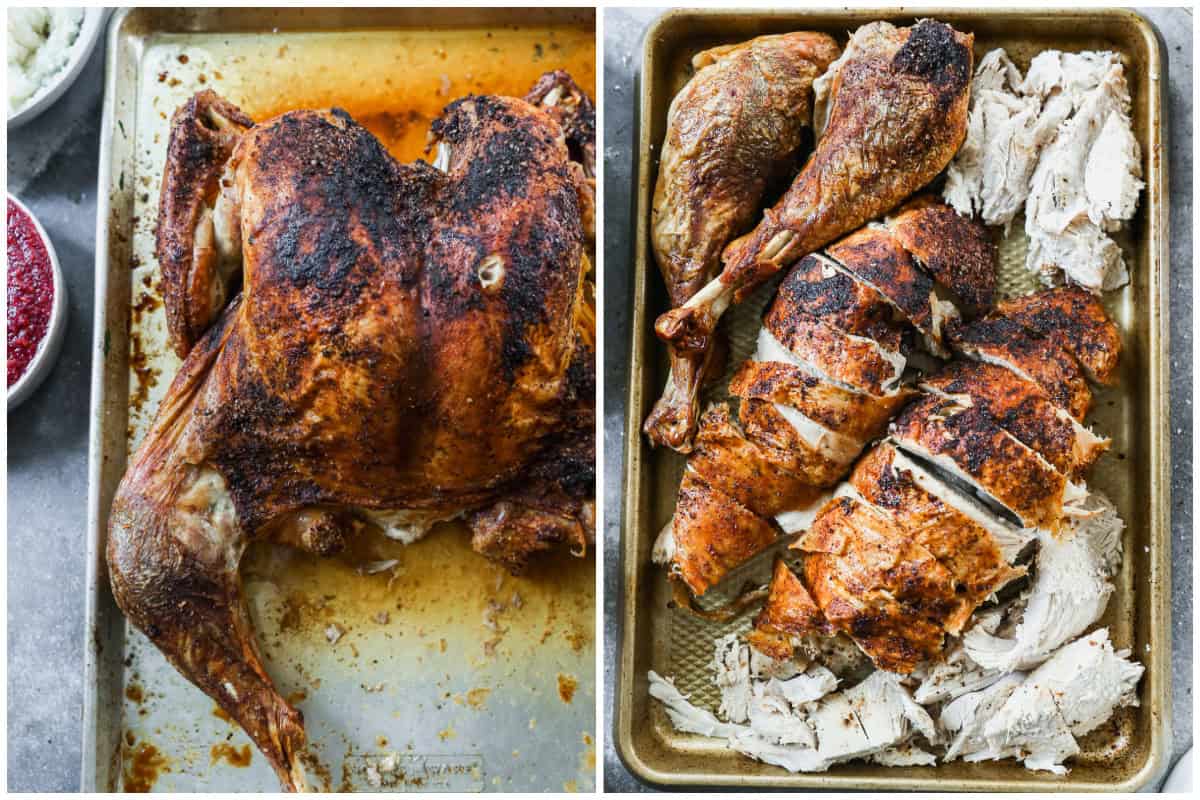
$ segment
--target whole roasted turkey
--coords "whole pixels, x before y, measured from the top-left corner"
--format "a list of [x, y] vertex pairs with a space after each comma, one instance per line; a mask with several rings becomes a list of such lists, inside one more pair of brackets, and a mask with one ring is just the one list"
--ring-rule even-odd
[[528, 99], [476, 95], [452, 103], [432, 127], [439, 165], [397, 163], [373, 136], [342, 110], [291, 112], [259, 124], [210, 91], [198, 94], [174, 114], [161, 198], [157, 246], [172, 342], [184, 362], [117, 491], [111, 513], [107, 554], [114, 596], [121, 608], [178, 669], [239, 722], [274, 766], [285, 789], [305, 788], [303, 716], [277, 693], [262, 664], [241, 590], [238, 563], [250, 540], [268, 539], [327, 556], [375, 526], [407, 542], [438, 521], [462, 516], [474, 532], [474, 548], [516, 572], [537, 552], [564, 545], [580, 555], [594, 539], [594, 314], [586, 245], [592, 202], [592, 104], [563, 72], [545, 76]]

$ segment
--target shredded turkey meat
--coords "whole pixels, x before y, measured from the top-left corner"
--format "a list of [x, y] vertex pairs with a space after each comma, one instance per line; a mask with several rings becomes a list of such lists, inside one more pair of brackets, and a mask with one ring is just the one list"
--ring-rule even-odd
[[1030, 238], [1025, 265], [1049, 286], [1068, 280], [1095, 292], [1117, 289], [1128, 281], [1127, 267], [1118, 244], [1109, 235], [1134, 216], [1142, 187], [1141, 151], [1132, 129], [1130, 96], [1123, 65], [1117, 53], [1044, 51], [1034, 58], [1024, 79], [1003, 49], [990, 51], [981, 59], [974, 79], [966, 140], [947, 171], [944, 197], [961, 215], [979, 214], [986, 224], [1009, 226], [1024, 206], [1026, 235]]

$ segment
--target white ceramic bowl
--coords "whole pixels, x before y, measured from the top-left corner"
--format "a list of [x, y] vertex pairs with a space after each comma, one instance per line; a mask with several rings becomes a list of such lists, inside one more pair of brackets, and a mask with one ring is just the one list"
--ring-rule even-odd
[[33, 358], [20, 378], [8, 389], [7, 408], [10, 412], [31, 395], [53, 368], [62, 344], [67, 316], [67, 301], [66, 286], [53, 244], [38, 219], [14, 195], [8, 194], [8, 199], [28, 215], [42, 240], [49, 256], [53, 275], [54, 297], [46, 333], [43, 337]]
[[102, 8], [89, 8], [85, 10], [79, 33], [71, 48], [68, 60], [64, 68], [56, 74], [15, 113], [7, 117], [7, 129], [11, 131], [33, 119], [54, 103], [78, 77], [103, 33], [107, 10]]

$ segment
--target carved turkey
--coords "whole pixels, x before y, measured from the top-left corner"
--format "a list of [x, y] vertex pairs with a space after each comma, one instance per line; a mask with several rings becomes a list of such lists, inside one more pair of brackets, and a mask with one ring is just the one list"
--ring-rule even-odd
[[536, 552], [564, 544], [580, 555], [594, 539], [594, 318], [584, 235], [593, 165], [572, 161], [571, 152], [587, 159], [595, 146], [567, 138], [591, 135], [590, 103], [563, 72], [540, 81], [530, 100], [476, 95], [452, 103], [432, 128], [443, 171], [422, 163], [400, 164], [344, 111], [295, 111], [257, 125], [211, 91], [199, 94], [175, 113], [161, 198], [157, 248], [173, 345], [186, 359], [117, 492], [110, 518], [108, 558], [114, 595], [121, 608], [179, 670], [241, 724], [274, 766], [285, 789], [304, 789], [302, 715], [277, 694], [259, 656], [237, 573], [247, 542], [261, 537], [328, 556], [373, 525], [409, 541], [438, 521], [461, 516], [474, 529], [474, 549], [516, 571]]

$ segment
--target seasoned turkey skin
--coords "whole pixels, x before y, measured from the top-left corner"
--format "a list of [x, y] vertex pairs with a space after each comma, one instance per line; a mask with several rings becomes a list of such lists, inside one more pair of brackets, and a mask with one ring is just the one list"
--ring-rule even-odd
[[923, 195], [910, 201], [885, 219], [884, 224], [896, 239], [937, 282], [952, 292], [966, 315], [973, 317], [992, 305], [996, 281], [997, 249], [983, 226], [961, 216], [949, 206], [928, 195]]
[[1072, 355], [1062, 334], [1054, 332], [1043, 338], [1033, 338], [1022, 324], [1005, 316], [979, 319], [967, 326], [951, 328], [950, 339], [953, 349], [973, 359], [1002, 366], [1038, 384], [1058, 406], [1082, 423], [1091, 406], [1092, 395], [1082, 371]]
[[168, 319], [188, 318], [223, 276], [173, 262], [211, 188], [207, 181], [191, 181], [192, 205], [182, 198], [194, 174], [230, 176], [236, 219], [215, 234], [238, 237], [242, 290], [189, 349], [198, 326], [173, 327], [174, 345], [188, 355], [113, 498], [106, 559], [117, 604], [178, 669], [243, 726], [290, 790], [305, 787], [303, 717], [276, 692], [261, 663], [237, 574], [240, 558], [250, 540], [267, 538], [328, 556], [365, 531], [372, 515], [400, 511], [432, 521], [466, 513], [478, 549], [511, 568], [520, 568], [532, 553], [562, 543], [579, 552], [594, 538], [594, 322], [584, 246], [579, 165], [571, 161], [563, 129], [553, 117], [520, 99], [480, 96], [453, 102], [433, 125], [434, 142], [444, 145], [446, 171], [399, 163], [344, 111], [294, 111], [259, 124], [219, 147], [193, 145], [215, 115], [243, 124], [247, 118], [210, 92], [198, 96], [174, 118], [158, 233]]
[[995, 591], [1025, 573], [1025, 569], [1011, 567], [1004, 559], [992, 535], [965, 515], [924, 490], [910, 472], [897, 468], [894, 462], [897, 452], [893, 446], [884, 444], [874, 448], [858, 462], [848, 481], [864, 499], [883, 512], [916, 543], [928, 550], [954, 577], [956, 592], [965, 599], [958, 616], [946, 619], [946, 631], [958, 636], [970, 614]]
[[679, 499], [673, 521], [673, 533], [676, 551], [672, 569], [694, 595], [700, 596], [721, 580], [725, 574], [775, 542], [780, 534], [779, 529], [770, 521], [752, 512], [732, 497], [709, 485], [690, 469], [684, 473], [679, 492]]
[[1070, 416], [1057, 407], [1040, 386], [1005, 369], [990, 363], [952, 362], [937, 374], [922, 381], [923, 390], [949, 398], [963, 397], [980, 408], [1001, 427], [1044, 458], [1061, 473], [1070, 478], [1080, 477], [1107, 448], [1107, 440], [1088, 436]]
[[688, 461], [688, 469], [693, 470], [707, 483], [732, 497], [758, 515], [770, 518], [781, 512], [808, 505], [819, 496], [820, 490], [804, 476], [789, 471], [779, 458], [757, 441], [748, 439], [723, 403], [709, 408], [702, 418], [693, 452]]
[[797, 643], [809, 636], [830, 636], [835, 632], [800, 579], [782, 558], [777, 558], [774, 565], [767, 602], [754, 620], [754, 629], [748, 636], [748, 642], [758, 651], [774, 658], [783, 660], [791, 658]]
[[1122, 346], [1119, 330], [1109, 317], [1099, 298], [1078, 286], [1064, 286], [1010, 299], [997, 304], [994, 314], [1015, 322], [1035, 337], [1052, 337], [1063, 344], [1074, 357], [1090, 379], [1102, 384], [1114, 383]]
[[936, 355], [943, 357], [950, 355], [943, 344], [943, 328], [948, 317], [956, 320], [958, 315], [951, 305], [940, 302], [935, 293], [933, 279], [917, 265], [909, 254], [886, 228], [869, 225], [827, 247], [826, 253], [850, 274], [874, 288], [910, 322], [926, 339], [931, 351]]
[[960, 478], [975, 485], [1014, 515], [1024, 527], [1047, 527], [1054, 530], [1062, 519], [1066, 479], [1035, 453], [1002, 429], [980, 408], [962, 406], [935, 396], [928, 396], [908, 406], [891, 426], [890, 433], [902, 449], [957, 473]]
[[827, 382], [793, 365], [776, 362], [751, 361], [744, 362], [732, 378], [728, 387], [731, 395], [782, 404], [796, 409], [828, 430], [866, 442], [880, 435], [895, 412], [915, 395], [912, 390], [903, 388], [890, 395], [877, 397], [846, 389]]
[[[652, 206], [651, 243], [673, 308], [683, 305], [718, 272], [721, 251], [733, 237], [750, 228], [766, 190], [794, 169], [805, 129], [811, 124], [811, 84], [840, 53], [836, 42], [826, 34], [800, 32], [758, 37], [747, 42], [705, 50], [693, 58], [694, 75], [674, 99], [669, 110]], [[644, 425], [650, 441], [687, 453], [697, 424], [699, 387], [712, 371], [712, 350], [699, 353], [671, 347], [671, 371], [666, 390]]]
[[805, 553], [804, 583], [829, 623], [851, 637], [880, 669], [907, 675], [919, 662], [936, 657], [942, 646], [944, 626], [948, 619], [961, 617], [963, 601], [955, 592], [953, 576], [930, 552], [889, 519], [850, 497], [831, 499], [807, 533], [792, 546]]

